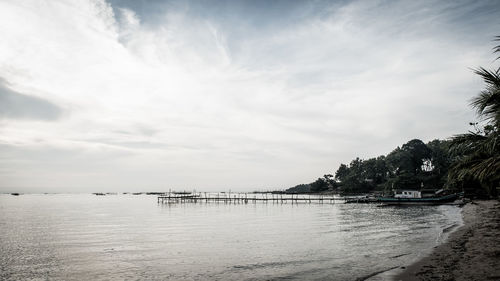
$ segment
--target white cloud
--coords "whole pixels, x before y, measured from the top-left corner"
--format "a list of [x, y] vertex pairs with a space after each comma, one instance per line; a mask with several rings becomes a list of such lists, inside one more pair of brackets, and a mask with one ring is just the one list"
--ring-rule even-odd
[[[190, 14], [187, 9], [170, 9], [153, 24], [148, 23], [132, 10], [125, 7], [113, 7], [102, 1], [82, 1], [25, 2], [7, 1], [0, 3], [0, 75], [15, 91], [32, 93], [63, 108], [70, 113], [56, 122], [5, 120], [0, 122], [0, 142], [6, 155], [0, 169], [5, 176], [0, 188], [16, 187], [25, 188], [38, 186], [40, 191], [49, 188], [79, 191], [100, 188], [107, 190], [134, 190], [174, 188], [245, 189], [287, 186], [309, 181], [355, 157], [371, 157], [383, 154], [412, 138], [427, 140], [446, 137], [463, 131], [471, 117], [466, 101], [482, 87], [467, 67], [490, 64], [488, 40], [495, 34], [486, 34], [484, 42], [460, 41], [460, 36], [445, 33], [454, 14], [449, 15], [446, 3], [429, 9], [431, 3], [412, 4], [404, 1], [391, 4], [352, 2], [327, 14], [307, 16], [282, 28], [244, 30], [237, 22], [218, 22], [217, 18]], [[456, 33], [463, 32], [457, 24]]]

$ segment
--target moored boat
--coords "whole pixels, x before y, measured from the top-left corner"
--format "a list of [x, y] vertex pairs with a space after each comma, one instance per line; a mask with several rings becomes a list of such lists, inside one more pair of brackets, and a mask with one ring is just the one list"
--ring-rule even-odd
[[360, 197], [346, 197], [345, 196], [344, 201], [346, 204], [353, 203], [377, 203], [379, 202], [379, 198], [368, 196], [364, 196]]
[[378, 198], [378, 201], [386, 205], [433, 205], [444, 204], [453, 202], [461, 197], [461, 193], [457, 193], [445, 195], [429, 197], [421, 197], [419, 194], [420, 192], [417, 193], [413, 191], [402, 191], [405, 192], [411, 192], [406, 196], [400, 196], [388, 197], [382, 197]]

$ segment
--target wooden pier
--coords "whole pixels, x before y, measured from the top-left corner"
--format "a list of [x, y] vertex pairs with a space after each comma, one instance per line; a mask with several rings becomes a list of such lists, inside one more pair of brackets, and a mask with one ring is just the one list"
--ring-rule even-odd
[[289, 194], [271, 194], [265, 193], [261, 194], [249, 193], [191, 193], [166, 193], [166, 194], [158, 196], [158, 203], [164, 204], [187, 203], [207, 203], [211, 202], [220, 203], [225, 203], [244, 204], [261, 202], [268, 203], [268, 202], [281, 204], [290, 203], [294, 204], [297, 203], [315, 203], [324, 204], [322, 203], [333, 204], [337, 200], [345, 201], [345, 198], [331, 196], [317, 195]]

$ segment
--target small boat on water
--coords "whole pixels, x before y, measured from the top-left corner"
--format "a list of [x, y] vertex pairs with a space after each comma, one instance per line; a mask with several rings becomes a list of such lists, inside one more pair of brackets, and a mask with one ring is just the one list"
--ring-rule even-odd
[[421, 191], [409, 190], [399, 190], [395, 192], [394, 197], [382, 197], [378, 198], [378, 201], [386, 205], [435, 205], [442, 204], [451, 203], [460, 198], [463, 194], [461, 193], [443, 194], [443, 190], [440, 190], [432, 196], [427, 197], [423, 197]]
[[346, 204], [353, 203], [377, 203], [379, 202], [379, 198], [374, 197], [370, 196], [358, 196], [356, 197], [346, 197], [345, 196], [344, 201]]

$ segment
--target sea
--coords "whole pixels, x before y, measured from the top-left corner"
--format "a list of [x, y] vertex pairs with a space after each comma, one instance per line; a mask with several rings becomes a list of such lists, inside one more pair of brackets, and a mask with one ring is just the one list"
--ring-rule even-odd
[[157, 196], [124, 194], [100, 196], [89, 194], [26, 194], [18, 196], [2, 194], [0, 198], [0, 280], [386, 280], [394, 272], [429, 254], [433, 248], [444, 241], [451, 230], [462, 224], [461, 209], [452, 205], [430, 206], [383, 207], [376, 204], [345, 204], [340, 200], [333, 204], [263, 202], [251, 203], [157, 203]]

